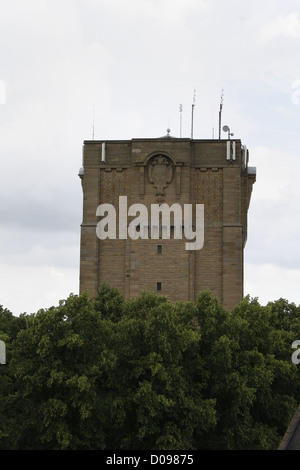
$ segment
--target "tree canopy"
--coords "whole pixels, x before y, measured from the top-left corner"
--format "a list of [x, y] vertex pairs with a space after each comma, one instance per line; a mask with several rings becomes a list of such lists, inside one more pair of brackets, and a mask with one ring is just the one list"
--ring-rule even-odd
[[86, 292], [78, 296], [72, 294], [58, 305], [29, 315], [25, 314], [16, 317], [0, 306], [0, 339], [5, 341], [7, 348], [7, 364], [0, 367], [0, 449], [27, 450], [157, 450], [276, 449], [298, 404], [300, 385], [299, 366], [291, 361], [293, 341], [300, 339], [300, 308], [283, 299], [261, 306], [257, 299], [245, 298], [232, 312], [227, 312], [209, 292], [203, 292], [194, 303], [172, 303], [162, 296], [144, 291], [139, 297], [125, 301], [117, 290], [104, 283], [94, 300]]

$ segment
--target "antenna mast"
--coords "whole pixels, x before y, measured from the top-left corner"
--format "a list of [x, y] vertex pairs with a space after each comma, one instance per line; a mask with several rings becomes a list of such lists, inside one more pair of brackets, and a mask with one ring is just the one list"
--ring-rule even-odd
[[223, 104], [224, 91], [222, 87], [221, 98], [220, 104], [219, 117], [219, 141], [221, 138], [221, 116], [222, 112]]
[[92, 140], [94, 140], [94, 105], [93, 108], [93, 131]]
[[183, 105], [181, 104], [179, 105], [180, 119], [180, 139], [182, 136], [182, 117]]
[[191, 130], [191, 139], [193, 139], [193, 126], [194, 114], [195, 100], [196, 90], [194, 89], [193, 103], [192, 106], [192, 115]]

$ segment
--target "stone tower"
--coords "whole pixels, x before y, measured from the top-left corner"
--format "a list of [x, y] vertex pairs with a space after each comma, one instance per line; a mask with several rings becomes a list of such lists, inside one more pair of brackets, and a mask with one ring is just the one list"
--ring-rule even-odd
[[[119, 289], [126, 299], [139, 295], [142, 290], [158, 292], [173, 301], [194, 301], [201, 291], [208, 289], [217, 297], [226, 309], [231, 309], [243, 298], [243, 254], [247, 236], [247, 215], [253, 184], [256, 178], [256, 169], [248, 166], [248, 149], [238, 140], [197, 140], [185, 138], [174, 138], [168, 134], [164, 137], [156, 139], [142, 139], [99, 141], [85, 141], [83, 148], [83, 165], [79, 172], [83, 190], [83, 218], [81, 226], [80, 292], [87, 290], [93, 297], [104, 281]], [[195, 209], [201, 206], [204, 210], [204, 241], [198, 249], [187, 249], [185, 231], [180, 239], [175, 236], [176, 226], [175, 217], [170, 209], [170, 233], [165, 238], [162, 231], [164, 223], [161, 219], [158, 236], [152, 236], [150, 214], [154, 206], [161, 207], [161, 203], [170, 208], [191, 208], [194, 219], [192, 228], [195, 232]], [[113, 237], [99, 239], [99, 222], [105, 220], [99, 216], [98, 206], [105, 208], [104, 204], [110, 204], [115, 210], [116, 232]], [[124, 210], [137, 208], [134, 204], [142, 205], [149, 213], [149, 227], [138, 227], [141, 236], [132, 237], [127, 230], [131, 221], [141, 213], [126, 213], [124, 219]], [[126, 206], [120, 207], [120, 201], [126, 201]], [[120, 218], [124, 223], [121, 229]]]

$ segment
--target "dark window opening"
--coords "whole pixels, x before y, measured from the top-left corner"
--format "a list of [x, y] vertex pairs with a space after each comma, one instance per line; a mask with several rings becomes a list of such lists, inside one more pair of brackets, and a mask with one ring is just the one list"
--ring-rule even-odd
[[157, 291], [161, 291], [162, 287], [162, 286], [161, 282], [157, 282]]
[[162, 254], [162, 245], [158, 245], [157, 248], [157, 254]]

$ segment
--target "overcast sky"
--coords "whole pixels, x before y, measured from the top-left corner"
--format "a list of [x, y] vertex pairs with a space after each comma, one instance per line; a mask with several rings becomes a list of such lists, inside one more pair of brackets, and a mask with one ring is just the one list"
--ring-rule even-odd
[[55, 305], [71, 293], [78, 294], [80, 226], [82, 218], [82, 194], [78, 171], [81, 165], [83, 140], [97, 139], [126, 139], [163, 136], [169, 126], [172, 135], [180, 137], [179, 104], [183, 105], [182, 137], [191, 137], [191, 109], [195, 89], [194, 139], [218, 137], [218, 113], [222, 87], [224, 91], [223, 121], [250, 151], [250, 166], [257, 167], [257, 181], [254, 186], [248, 221], [249, 230], [245, 256], [245, 293], [258, 298], [262, 304], [283, 297], [300, 305], [299, 201], [300, 197], [299, 171], [300, 75], [300, 9], [299, 0], [168, 0], [25, 0], [0, 0], [0, 151], [1, 161], [0, 208], [0, 303], [17, 315], [22, 312], [30, 313]]

